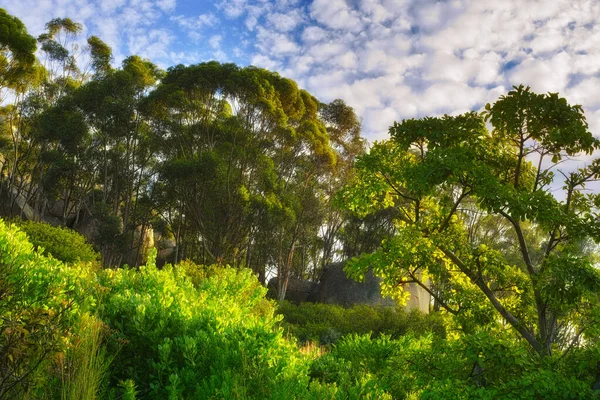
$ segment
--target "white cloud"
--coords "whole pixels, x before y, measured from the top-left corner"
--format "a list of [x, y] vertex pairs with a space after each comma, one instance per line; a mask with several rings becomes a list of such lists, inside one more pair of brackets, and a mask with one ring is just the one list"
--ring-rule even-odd
[[[380, 136], [382, 127], [392, 123], [386, 119], [464, 112], [494, 101], [514, 84], [530, 85], [537, 92], [558, 91], [577, 101], [590, 103], [591, 111], [599, 107], [600, 79], [589, 79], [600, 72], [600, 23], [600, 2], [589, 0], [505, 0], [496, 2], [455, 0], [441, 2], [433, 0], [364, 0], [357, 2], [346, 0], [314, 0], [305, 9], [305, 21], [298, 36], [285, 35], [285, 44], [292, 50], [288, 55], [275, 50], [278, 46], [265, 46], [263, 38], [280, 33], [279, 28], [268, 22], [257, 27], [260, 33], [257, 55], [267, 55], [278, 60], [279, 70], [296, 79], [314, 94], [327, 100], [340, 96], [358, 111], [364, 113], [364, 132], [370, 137]], [[571, 88], [575, 76], [581, 83]]]
[[221, 39], [222, 41], [222, 36], [220, 35], [215, 35], [211, 37], [208, 42], [210, 47], [215, 50], [219, 50], [221, 46], [220, 45]]
[[334, 29], [347, 30], [352, 32], [356, 32], [362, 28], [362, 23], [359, 16], [360, 14], [355, 10], [349, 7], [345, 0], [314, 0], [310, 7], [311, 11], [311, 16], [320, 23], [330, 28]]
[[267, 15], [266, 20], [272, 27], [278, 31], [283, 32], [288, 32], [293, 30], [302, 22], [302, 18], [299, 12], [296, 10], [291, 12], [285, 13], [272, 13]]
[[165, 12], [170, 12], [174, 10], [176, 6], [176, 0], [158, 0], [157, 3], [158, 8]]
[[130, 54], [135, 54], [148, 59], [156, 60], [162, 58], [167, 58], [169, 54], [169, 45], [174, 41], [174, 36], [166, 30], [162, 29], [152, 29], [147, 31], [141, 30], [136, 34], [130, 36], [128, 43], [128, 46]]
[[202, 29], [206, 27], [211, 27], [216, 25], [220, 21], [214, 14], [210, 13], [202, 14], [195, 17], [187, 17], [183, 15], [178, 15], [171, 18], [171, 19], [179, 24], [183, 28], [191, 30], [198, 30]]
[[564, 92], [567, 86], [571, 69], [571, 57], [567, 52], [563, 51], [547, 59], [536, 58], [531, 56], [524, 60], [508, 74], [509, 81], [514, 85], [522, 84], [531, 86], [534, 91], [541, 92]]
[[317, 26], [308, 26], [303, 30], [302, 37], [303, 41], [311, 43], [312, 42], [318, 42], [328, 37], [327, 31]]
[[283, 56], [296, 54], [300, 51], [300, 46], [296, 42], [286, 35], [281, 33], [270, 31], [261, 27], [260, 26], [257, 30], [256, 40], [257, 38], [257, 46], [261, 51], [274, 57], [283, 57]]
[[273, 60], [267, 56], [263, 55], [255, 55], [251, 60], [251, 64], [260, 67], [272, 70], [278, 69], [279, 65], [275, 60]]
[[285, 0], [220, 0], [202, 5], [196, 13], [181, 12], [177, 0], [0, 0], [0, 6], [19, 17], [34, 35], [40, 34], [49, 18], [68, 16], [84, 24], [86, 34], [96, 34], [115, 49], [115, 63], [135, 52], [165, 66], [216, 59], [226, 61], [228, 54], [241, 64], [250, 63], [273, 70], [298, 81], [300, 85], [325, 102], [340, 97], [356, 109], [363, 121], [363, 133], [371, 138], [384, 136], [393, 119], [466, 111], [496, 99], [514, 84], [530, 85], [536, 92], [557, 91], [573, 102], [583, 104], [593, 130], [600, 130], [600, 0], [502, 0], [498, 1], [452, 0]]
[[247, 4], [247, 0], [224, 0], [217, 3], [217, 7], [223, 11], [227, 17], [231, 18], [235, 18], [241, 16], [245, 12]]
[[[592, 78], [585, 79], [567, 90], [565, 94], [569, 101], [576, 104], [583, 104], [588, 109], [596, 109], [600, 108], [600, 86], [600, 78], [596, 77], [590, 77]], [[600, 128], [600, 125], [597, 125], [593, 128]], [[600, 130], [595, 130], [596, 132], [600, 134]]]

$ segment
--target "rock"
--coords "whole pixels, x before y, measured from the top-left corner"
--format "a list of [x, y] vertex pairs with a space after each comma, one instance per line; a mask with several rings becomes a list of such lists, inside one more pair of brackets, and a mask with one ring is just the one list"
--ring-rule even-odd
[[[305, 302], [304, 301], [339, 305], [345, 307], [349, 307], [361, 304], [375, 306], [397, 306], [396, 301], [391, 298], [382, 296], [380, 286], [381, 278], [375, 276], [372, 270], [367, 273], [363, 282], [357, 282], [347, 277], [343, 269], [345, 262], [331, 264], [325, 268], [318, 283], [297, 278], [290, 277], [285, 299], [295, 303]], [[410, 284], [405, 288], [412, 294], [405, 307], [407, 311], [416, 309], [428, 314], [431, 298], [428, 292], [416, 284]], [[277, 277], [273, 277], [267, 285], [269, 291], [267, 295], [271, 298], [276, 298]]]
[[359, 304], [391, 306], [395, 306], [396, 302], [390, 298], [385, 298], [381, 295], [380, 286], [381, 279], [376, 277], [371, 270], [366, 274], [364, 282], [358, 282], [348, 278], [343, 270], [345, 263], [337, 263], [329, 265], [325, 268], [318, 286], [309, 294], [307, 301], [340, 305], [345, 307], [349, 307]]
[[[306, 301], [308, 297], [318, 284], [315, 282], [305, 280], [294, 277], [290, 277], [288, 283], [285, 299], [294, 303], [300, 303]], [[268, 297], [276, 298], [277, 277], [270, 279], [267, 286], [268, 290]]]

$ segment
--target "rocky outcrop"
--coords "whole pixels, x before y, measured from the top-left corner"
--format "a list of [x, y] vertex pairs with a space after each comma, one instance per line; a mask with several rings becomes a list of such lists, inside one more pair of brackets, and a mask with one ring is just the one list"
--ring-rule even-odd
[[348, 278], [343, 270], [344, 263], [336, 263], [330, 265], [324, 269], [320, 282], [310, 294], [307, 299], [308, 301], [315, 302], [340, 305], [346, 307], [350, 307], [357, 304], [362, 304], [392, 306], [396, 305], [395, 301], [390, 298], [384, 298], [381, 294], [380, 285], [381, 279], [376, 277], [371, 270], [366, 274], [364, 282], [358, 282]]
[[[290, 277], [288, 283], [285, 299], [294, 303], [300, 303], [306, 301], [310, 295], [318, 285], [318, 283], [293, 277]], [[272, 298], [276, 298], [277, 277], [270, 279], [268, 285], [268, 296]]]
[[[325, 268], [318, 283], [291, 277], [286, 293], [286, 300], [297, 303], [305, 301], [340, 305], [346, 307], [360, 304], [390, 306], [396, 306], [395, 300], [382, 296], [380, 287], [381, 279], [373, 274], [373, 270], [366, 273], [364, 282], [357, 282], [347, 277], [343, 269], [345, 263], [334, 263]], [[425, 313], [429, 313], [430, 297], [427, 291], [415, 284], [410, 284], [405, 288], [412, 294], [406, 305], [407, 310], [417, 309]], [[269, 293], [275, 294], [276, 278], [272, 278], [269, 282]]]

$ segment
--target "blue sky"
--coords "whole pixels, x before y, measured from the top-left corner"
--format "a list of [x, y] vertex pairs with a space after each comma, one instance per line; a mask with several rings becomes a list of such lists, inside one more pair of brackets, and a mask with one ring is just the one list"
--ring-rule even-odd
[[214, 59], [244, 65], [252, 64], [273, 70], [293, 79], [324, 102], [340, 97], [355, 108], [363, 123], [363, 134], [371, 140], [385, 138], [390, 123], [403, 118], [478, 110], [486, 103], [496, 99], [513, 85], [524, 83], [539, 92], [558, 91], [573, 103], [583, 104], [592, 132], [600, 135], [600, 0], [315, 0], [232, 0], [226, 1], [148, 0], [0, 0], [0, 6], [23, 21], [31, 33], [38, 35], [50, 18], [67, 16], [83, 24], [87, 35], [95, 34], [113, 47], [116, 65], [127, 55], [136, 54], [148, 58], [163, 67], [180, 63], [191, 64]]

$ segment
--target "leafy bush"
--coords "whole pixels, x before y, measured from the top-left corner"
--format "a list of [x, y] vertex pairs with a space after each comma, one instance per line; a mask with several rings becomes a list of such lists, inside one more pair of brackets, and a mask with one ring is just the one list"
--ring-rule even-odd
[[335, 343], [339, 338], [351, 334], [357, 334], [362, 335], [371, 333], [374, 338], [385, 335], [395, 338], [408, 334], [419, 336], [430, 333], [445, 338], [445, 328], [441, 314], [424, 314], [416, 310], [407, 312], [402, 308], [379, 306], [358, 305], [350, 308], [345, 308], [335, 305], [316, 303], [303, 303], [296, 305], [287, 301], [283, 301], [278, 304], [277, 313], [283, 315], [282, 325], [289, 334], [295, 337], [301, 342], [311, 341], [326, 344]]
[[72, 335], [71, 328], [77, 321], [80, 311], [88, 306], [87, 294], [91, 287], [90, 271], [84, 267], [80, 268], [70, 268], [56, 259], [47, 258], [33, 249], [25, 234], [14, 225], [8, 226], [0, 219], [0, 398], [19, 398], [27, 394], [34, 398], [39, 398], [41, 394], [33, 394], [40, 390], [45, 393], [52, 390], [48, 388], [52, 378], [52, 370], [55, 355], [63, 353], [70, 345]]
[[159, 271], [152, 262], [138, 270], [105, 270], [100, 275], [100, 281], [106, 292], [99, 310], [102, 317], [115, 331], [113, 345], [120, 346], [112, 376], [114, 383], [132, 378], [144, 398], [160, 399], [173, 398], [285, 398], [294, 393], [306, 395], [309, 382], [307, 372], [308, 362], [293, 344], [285, 340], [276, 325], [273, 306], [264, 298], [265, 290], [249, 270], [198, 268], [206, 271], [206, 279], [197, 279], [195, 287], [185, 273], [185, 269], [168, 266]]
[[[98, 271], [87, 264], [68, 265], [35, 251], [23, 232], [14, 225], [9, 227], [0, 220], [0, 398], [49, 398], [172, 399], [196, 398], [315, 399], [348, 398], [335, 384], [311, 382], [308, 374], [309, 356], [302, 354], [293, 342], [284, 339], [272, 303], [264, 298], [265, 290], [250, 271], [196, 266], [190, 263], [158, 270], [152, 261], [140, 270], [119, 269]], [[185, 271], [195, 271], [194, 285]]]
[[312, 363], [310, 374], [314, 381], [338, 385], [342, 391], [349, 392], [352, 384], [368, 377], [375, 383], [378, 389], [390, 394], [392, 398], [453, 399], [598, 399], [600, 395], [590, 390], [594, 371], [589, 369], [584, 373], [567, 360], [556, 359], [541, 361], [533, 355], [524, 343], [515, 340], [509, 335], [499, 339], [484, 333], [463, 336], [456, 340], [439, 339], [430, 335], [418, 338], [408, 335], [392, 341], [387, 335], [373, 340], [369, 335], [351, 335], [343, 338], [326, 354]]
[[37, 248], [43, 248], [43, 254], [51, 256], [66, 263], [85, 262], [91, 262], [99, 260], [99, 255], [87, 241], [83, 236], [71, 229], [59, 227], [54, 227], [49, 224], [31, 221], [15, 221], [21, 230], [26, 233], [31, 243]]
[[249, 270], [198, 266], [189, 262], [158, 271], [151, 256], [149, 264], [139, 269], [97, 270], [84, 263], [68, 265], [35, 251], [22, 232], [14, 225], [8, 226], [0, 220], [0, 398], [34, 398], [185, 399], [189, 398], [266, 399], [386, 399], [397, 398], [448, 399], [538, 399], [589, 399], [600, 398], [591, 388], [600, 356], [600, 345], [593, 339], [557, 357], [538, 358], [509, 331], [466, 334], [455, 331], [446, 339], [442, 322], [427, 316], [390, 309], [361, 307], [346, 310], [336, 306], [280, 304], [280, 310], [287, 310], [293, 330], [303, 328], [307, 337], [320, 331], [314, 327], [306, 328], [312, 318], [321, 318], [323, 324], [340, 334], [352, 330], [371, 330], [376, 336], [351, 334], [342, 336], [325, 355], [303, 354], [292, 341], [285, 340], [273, 303], [264, 298], [265, 290]]

